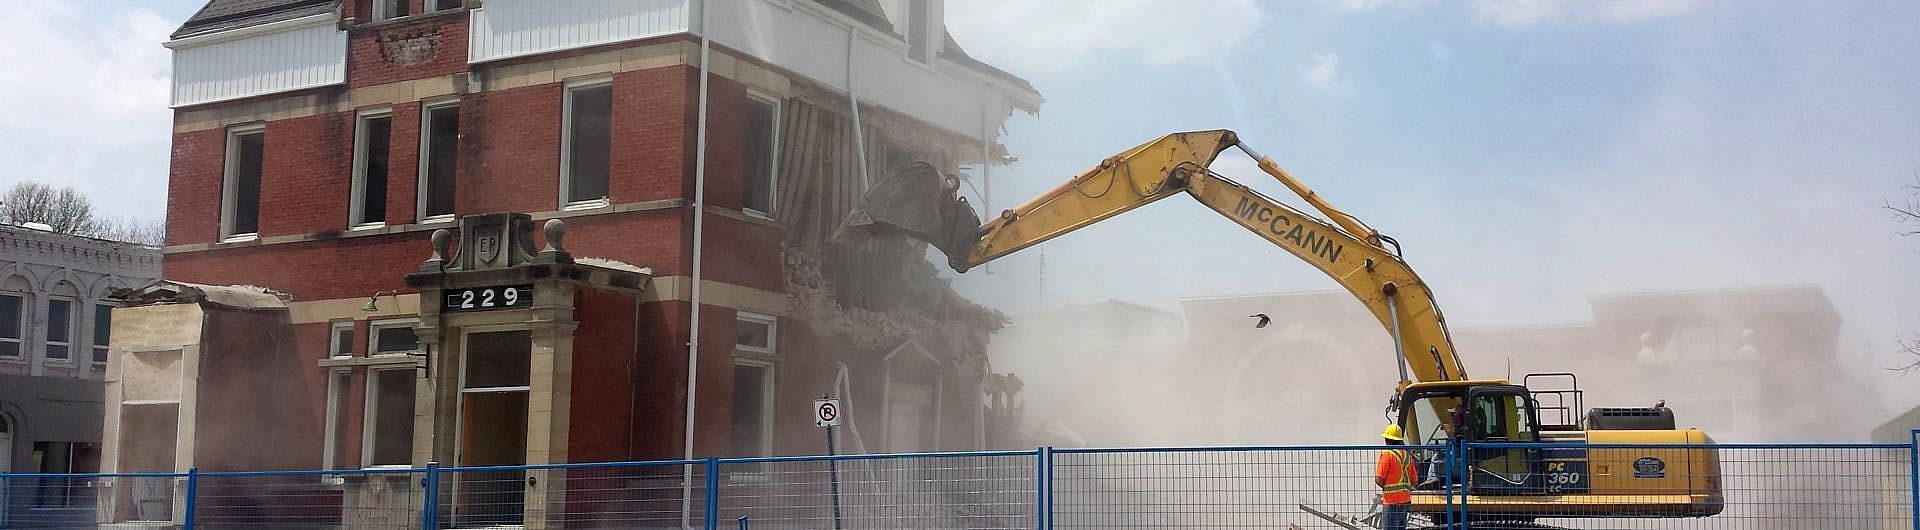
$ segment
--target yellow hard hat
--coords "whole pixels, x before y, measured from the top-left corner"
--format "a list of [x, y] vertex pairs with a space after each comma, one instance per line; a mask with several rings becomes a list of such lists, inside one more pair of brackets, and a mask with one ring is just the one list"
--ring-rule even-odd
[[1384, 439], [1395, 441], [1404, 441], [1402, 430], [1400, 426], [1396, 424], [1390, 424], [1385, 427], [1382, 435]]

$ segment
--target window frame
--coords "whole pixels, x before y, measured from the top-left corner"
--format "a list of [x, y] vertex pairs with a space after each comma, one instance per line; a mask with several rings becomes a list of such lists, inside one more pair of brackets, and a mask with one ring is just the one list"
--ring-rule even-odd
[[[323, 464], [322, 469], [329, 470], [341, 469], [345, 463], [336, 461], [335, 456], [340, 449], [339, 442], [343, 441], [340, 437], [343, 420], [349, 420], [342, 415], [341, 407], [349, 405], [344, 399], [351, 390], [353, 379], [351, 369], [339, 368], [328, 371], [325, 418], [325, 427], [323, 433]], [[345, 387], [339, 384], [343, 375], [345, 376]]]
[[772, 220], [778, 207], [781, 137], [783, 119], [784, 101], [776, 95], [756, 89], [749, 89], [747, 93], [748, 104], [765, 104], [771, 108], [771, 129], [769, 133], [767, 189], [768, 211], [762, 211], [748, 207], [745, 195], [745, 179], [749, 177], [743, 167], [742, 197], [741, 210], [743, 214], [768, 220]]
[[[115, 306], [97, 301], [92, 304], [95, 309], [91, 323], [93, 332], [89, 338], [90, 342], [90, 366], [97, 370], [102, 370], [107, 366], [111, 351], [111, 313]], [[103, 324], [107, 338], [106, 343], [101, 343]], [[102, 322], [102, 308], [106, 311], [106, 321]]]
[[767, 328], [767, 344], [764, 348], [739, 344], [737, 339], [733, 347], [736, 356], [745, 355], [767, 359], [771, 360], [777, 356], [778, 326], [778, 317], [771, 315], [742, 311], [737, 311], [735, 320], [737, 327], [740, 322], [749, 322], [765, 324]]
[[[329, 323], [329, 344], [326, 359], [345, 359], [354, 357], [354, 351], [352, 338], [357, 323], [352, 320], [337, 320]], [[339, 333], [343, 330], [347, 332], [347, 338], [342, 340]], [[345, 352], [341, 351], [341, 346], [345, 346]]]
[[[411, 13], [396, 15], [391, 12], [395, 3], [407, 3], [411, 0], [375, 0], [372, 3], [372, 17], [374, 21], [383, 21], [397, 19], [415, 15], [417, 13]], [[433, 12], [433, 10], [423, 10], [423, 12]], [[429, 4], [434, 0], [426, 0]]]
[[16, 354], [0, 354], [0, 359], [15, 360], [15, 361], [25, 359], [31, 355], [27, 348], [28, 341], [26, 336], [28, 328], [27, 324], [31, 319], [33, 309], [31, 305], [32, 299], [28, 294], [9, 291], [0, 293], [0, 297], [12, 297], [18, 300], [17, 320], [14, 324], [15, 338], [0, 337], [0, 342], [13, 343], [17, 345]]
[[369, 221], [363, 217], [367, 188], [366, 184], [367, 176], [368, 151], [371, 146], [368, 142], [368, 122], [378, 119], [386, 119], [388, 124], [388, 157], [386, 181], [388, 190], [391, 190], [393, 167], [392, 135], [395, 116], [392, 107], [358, 110], [355, 119], [348, 225], [350, 230], [362, 230], [386, 227], [387, 223], [385, 217], [390, 217], [390, 212], [386, 212], [383, 204], [383, 214], [389, 214], [377, 221]]
[[[430, 170], [432, 158], [432, 113], [437, 110], [454, 109], [457, 123], [461, 100], [457, 98], [422, 101], [421, 105], [420, 144], [418, 151], [418, 163], [416, 188], [416, 222], [422, 224], [454, 221], [457, 217], [457, 208], [452, 213], [429, 215], [430, 177]], [[454, 188], [457, 195], [458, 148], [462, 136], [456, 124], [455, 135], [455, 150], [456, 172]], [[437, 0], [427, 0], [431, 3]]]
[[562, 211], [584, 210], [605, 207], [611, 205], [611, 187], [612, 181], [611, 160], [607, 177], [608, 195], [600, 198], [575, 201], [570, 200], [572, 184], [573, 130], [575, 93], [580, 90], [606, 87], [609, 91], [609, 157], [612, 151], [611, 122], [613, 115], [611, 92], [615, 81], [612, 76], [602, 76], [563, 83], [563, 88], [560, 151], [559, 191], [558, 202]]
[[465, 0], [451, 0], [457, 3], [452, 7], [435, 7], [443, 0], [426, 0], [423, 4], [423, 13], [439, 13], [460, 10], [466, 8], [465, 4]]
[[[55, 295], [47, 297], [47, 307], [46, 316], [49, 321], [43, 339], [42, 357], [44, 361], [51, 363], [75, 363], [74, 354], [78, 324], [78, 319], [74, 318], [75, 306], [81, 302], [78, 298], [74, 297]], [[52, 316], [56, 313], [53, 308], [54, 302], [64, 302], [67, 306], [66, 336], [64, 341], [54, 341], [53, 336], [54, 327], [50, 321]], [[54, 358], [51, 353], [54, 346], [60, 346], [65, 348], [64, 357]]]
[[[418, 318], [408, 317], [410, 318], [389, 319], [369, 321], [366, 354], [367, 358], [386, 358], [410, 356], [419, 354], [423, 351], [419, 346], [417, 339]], [[416, 344], [414, 349], [401, 351], [382, 352], [379, 348], [379, 331], [384, 328], [396, 328], [397, 326], [416, 329]]]
[[259, 234], [259, 197], [255, 197], [255, 231], [236, 234], [235, 225], [238, 199], [236, 186], [238, 165], [240, 161], [239, 145], [241, 137], [255, 134], [262, 135], [261, 144], [262, 169], [257, 177], [263, 185], [265, 178], [265, 152], [264, 135], [267, 126], [263, 122], [227, 127], [223, 167], [222, 198], [220, 217], [220, 242], [237, 242], [258, 240]]
[[367, 379], [362, 418], [363, 426], [360, 459], [362, 469], [384, 469], [411, 468], [411, 457], [415, 425], [410, 421], [407, 427], [408, 431], [407, 441], [409, 456], [407, 464], [373, 464], [374, 456], [378, 452], [375, 447], [380, 404], [378, 398], [380, 384], [379, 376], [382, 372], [405, 371], [413, 375], [414, 393], [408, 398], [414, 401], [414, 417], [418, 415], [418, 398], [420, 379], [417, 372], [418, 366], [411, 364], [371, 365], [367, 370]]

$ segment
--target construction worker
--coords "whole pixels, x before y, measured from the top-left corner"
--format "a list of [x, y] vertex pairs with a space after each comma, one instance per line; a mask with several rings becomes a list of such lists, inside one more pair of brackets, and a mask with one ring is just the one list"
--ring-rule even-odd
[[[1407, 450], [1396, 447], [1390, 447], [1379, 454], [1374, 476], [1376, 484], [1383, 489], [1381, 500], [1384, 509], [1379, 527], [1384, 530], [1406, 530], [1412, 487], [1417, 478], [1417, 465]], [[1401, 428], [1398, 424], [1388, 424], [1382, 434], [1387, 446], [1402, 446], [1405, 440]]]

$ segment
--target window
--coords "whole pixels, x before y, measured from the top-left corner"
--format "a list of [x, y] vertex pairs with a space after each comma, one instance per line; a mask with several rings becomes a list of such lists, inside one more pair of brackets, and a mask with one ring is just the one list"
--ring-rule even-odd
[[777, 319], [771, 316], [740, 312], [736, 320], [736, 352], [746, 352], [762, 354], [773, 354], [775, 350], [775, 330], [777, 323]]
[[344, 358], [353, 356], [354, 321], [338, 321], [332, 323], [330, 327], [330, 341], [328, 353], [330, 358]]
[[[423, 221], [450, 219], [454, 213], [455, 179], [458, 154], [459, 128], [459, 108], [456, 102], [429, 105], [423, 113], [419, 182], [419, 218]], [[453, 2], [454, 6], [458, 8], [458, 2]]]
[[590, 207], [605, 205], [609, 188], [611, 140], [612, 84], [609, 79], [567, 88], [565, 95], [565, 111], [563, 115], [563, 145], [561, 190], [563, 206]]
[[412, 353], [418, 351], [418, 343], [414, 330], [415, 321], [411, 320], [401, 321], [378, 322], [371, 324], [369, 355], [402, 354]]
[[383, 20], [407, 16], [411, 14], [411, 0], [374, 0], [374, 20]]
[[381, 110], [361, 114], [356, 121], [355, 147], [351, 205], [350, 226], [358, 227], [383, 225], [386, 220], [386, 213], [392, 121], [391, 111]]
[[21, 296], [13, 295], [0, 295], [0, 357], [21, 357], [24, 353], [23, 343], [24, 319], [24, 300]]
[[326, 425], [326, 446], [323, 457], [323, 469], [342, 469], [346, 467], [347, 432], [349, 405], [349, 397], [353, 379], [350, 371], [342, 370], [331, 372], [327, 394]]
[[774, 211], [775, 199], [775, 182], [779, 104], [776, 100], [751, 95], [748, 99], [748, 122], [744, 140], [745, 172], [743, 186], [743, 207], [746, 211], [768, 216]]
[[260, 190], [261, 188], [264, 142], [264, 126], [257, 125], [230, 129], [228, 133], [223, 189], [221, 235], [224, 240], [244, 240], [254, 238], [258, 232]]
[[372, 369], [367, 392], [366, 431], [363, 435], [363, 466], [405, 466], [411, 464], [415, 395], [416, 369], [408, 365], [400, 368]]
[[443, 10], [456, 9], [463, 6], [463, 0], [429, 0], [433, 10]]
[[73, 315], [74, 309], [72, 300], [54, 298], [48, 300], [48, 307], [45, 356], [49, 360], [72, 360], [71, 348], [74, 320]]
[[101, 304], [95, 305], [92, 351], [92, 366], [96, 368], [104, 368], [108, 362], [110, 346], [112, 306]]
[[[60, 474], [89, 473], [97, 472], [99, 457], [97, 445], [91, 443], [42, 441], [33, 443], [31, 458], [31, 469], [38, 473]], [[34, 493], [32, 506], [43, 508], [84, 507], [92, 504], [88, 499], [91, 492], [84, 479], [47, 478], [40, 479]]]
[[732, 454], [737, 457], [767, 456], [771, 454], [772, 426], [770, 413], [772, 402], [772, 365], [762, 362], [737, 359], [733, 367], [732, 408]]

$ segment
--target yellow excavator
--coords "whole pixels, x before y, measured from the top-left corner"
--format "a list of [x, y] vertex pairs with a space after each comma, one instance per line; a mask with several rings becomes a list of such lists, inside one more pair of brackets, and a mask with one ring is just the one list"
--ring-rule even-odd
[[[1697, 429], [1675, 429], [1672, 412], [1665, 407], [1584, 409], [1577, 379], [1566, 373], [1528, 375], [1519, 385], [1502, 379], [1471, 379], [1456, 352], [1431, 290], [1400, 256], [1399, 243], [1332, 205], [1268, 158], [1250, 149], [1230, 130], [1173, 133], [1119, 153], [1044, 194], [983, 223], [958, 190], [958, 180], [925, 163], [907, 163], [873, 186], [847, 218], [842, 230], [873, 236], [896, 233], [924, 241], [943, 251], [953, 269], [960, 272], [1161, 199], [1183, 193], [1334, 278], [1361, 301], [1392, 336], [1399, 360], [1400, 382], [1389, 410], [1412, 447], [1462, 444], [1440, 485], [1417, 491], [1411, 511], [1440, 526], [1472, 521], [1476, 528], [1554, 528], [1536, 520], [1607, 517], [1703, 517], [1719, 514], [1724, 506], [1718, 456], [1708, 435]], [[1218, 156], [1235, 147], [1323, 215], [1326, 221], [1274, 200], [1208, 169]]]

